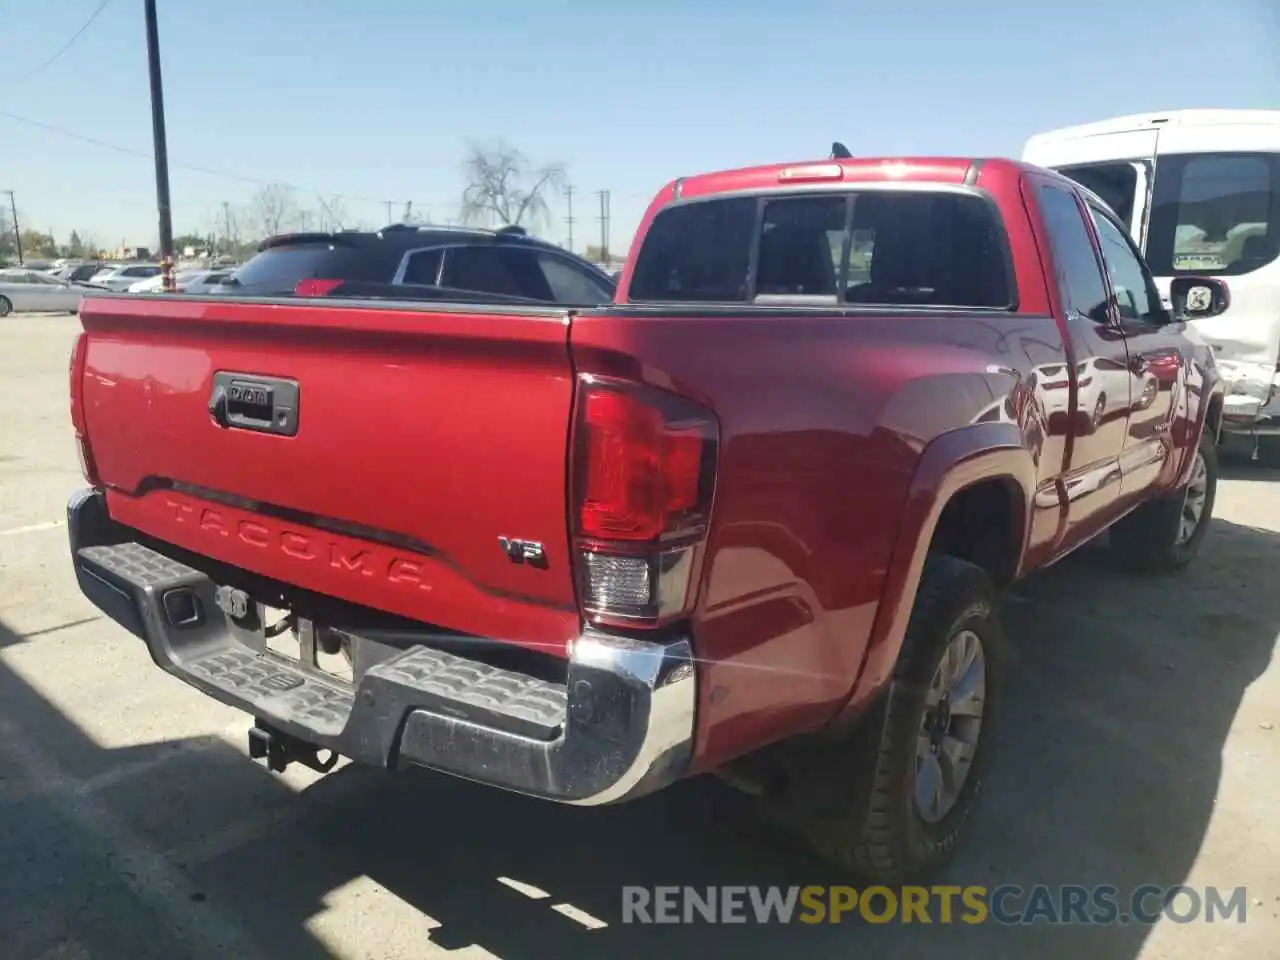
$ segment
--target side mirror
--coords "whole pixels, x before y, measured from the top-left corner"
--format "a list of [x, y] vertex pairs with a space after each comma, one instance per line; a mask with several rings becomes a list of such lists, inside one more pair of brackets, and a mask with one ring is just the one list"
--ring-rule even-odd
[[1217, 316], [1226, 310], [1230, 302], [1228, 287], [1223, 281], [1209, 277], [1176, 277], [1171, 281], [1170, 296], [1173, 316], [1177, 319], [1186, 320], [1194, 320]]

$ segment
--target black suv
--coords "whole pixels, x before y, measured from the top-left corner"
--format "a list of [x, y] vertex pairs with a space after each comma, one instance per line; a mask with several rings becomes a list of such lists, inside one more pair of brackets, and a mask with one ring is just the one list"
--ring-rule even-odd
[[555, 245], [529, 236], [521, 227], [508, 227], [496, 230], [393, 224], [374, 233], [353, 231], [287, 234], [270, 238], [259, 247], [259, 251], [213, 291], [224, 296], [294, 296], [493, 301], [592, 307], [611, 302], [617, 285], [612, 277], [594, 264]]

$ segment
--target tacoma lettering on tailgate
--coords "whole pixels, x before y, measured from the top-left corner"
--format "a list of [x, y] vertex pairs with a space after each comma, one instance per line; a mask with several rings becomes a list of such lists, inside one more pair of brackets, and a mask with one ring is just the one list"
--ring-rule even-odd
[[296, 529], [277, 530], [260, 521], [235, 518], [211, 507], [192, 504], [170, 498], [165, 501], [178, 522], [198, 528], [202, 533], [223, 538], [233, 538], [243, 544], [260, 549], [275, 551], [299, 561], [324, 564], [336, 570], [368, 577], [383, 576], [390, 582], [416, 586], [428, 591], [432, 588], [424, 579], [421, 564], [381, 549], [342, 544], [320, 533], [300, 531]]

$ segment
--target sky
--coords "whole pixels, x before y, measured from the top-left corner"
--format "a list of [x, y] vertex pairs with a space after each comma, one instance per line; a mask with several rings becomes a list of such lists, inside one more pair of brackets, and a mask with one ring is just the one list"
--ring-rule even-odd
[[[269, 0], [158, 0], [174, 233], [211, 232], [225, 203], [242, 209], [264, 183], [289, 183], [308, 207], [339, 198], [346, 225], [378, 226], [401, 217], [410, 199], [416, 216], [443, 222], [457, 219], [467, 143], [505, 139], [536, 164], [564, 163], [573, 192], [574, 248], [600, 242], [600, 190], [609, 190], [610, 248], [624, 252], [652, 195], [672, 177], [753, 164], [825, 157], [835, 139], [860, 155], [1019, 155], [1027, 137], [1039, 131], [1136, 112], [1197, 107], [1280, 108], [1280, 4], [1275, 0], [1076, 0], [1068, 5], [1007, 0], [900, 0], [879, 4], [840, 0], [682, 0]], [[0, 190], [15, 190], [22, 226], [52, 233], [62, 243], [73, 229], [103, 245], [155, 245], [158, 233], [143, 1], [111, 0], [66, 52], [44, 67], [103, 0], [0, 0]], [[538, 232], [562, 244], [568, 239], [565, 198], [557, 194]]]

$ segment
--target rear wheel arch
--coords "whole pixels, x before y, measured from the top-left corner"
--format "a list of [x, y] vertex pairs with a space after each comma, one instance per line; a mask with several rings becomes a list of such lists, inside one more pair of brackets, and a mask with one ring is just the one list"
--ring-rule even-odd
[[841, 718], [856, 714], [890, 678], [904, 639], [927, 557], [932, 553], [949, 554], [942, 544], [965, 526], [953, 518], [970, 516], [976, 505], [1002, 504], [1002, 528], [994, 541], [1000, 548], [984, 547], [985, 563], [973, 560], [973, 546], [961, 538], [958, 557], [995, 570], [995, 585], [1006, 585], [1020, 576], [1036, 475], [1034, 459], [1018, 424], [993, 422], [976, 424], [943, 434], [927, 445], [920, 456], [906, 500], [863, 665]]
[[1028, 497], [1016, 477], [1007, 473], [978, 480], [955, 491], [943, 506], [929, 541], [928, 553], [951, 556], [982, 567], [998, 588], [1007, 587], [1017, 577], [1025, 544], [1028, 519]]

